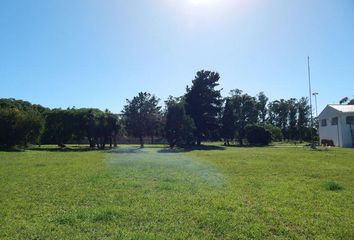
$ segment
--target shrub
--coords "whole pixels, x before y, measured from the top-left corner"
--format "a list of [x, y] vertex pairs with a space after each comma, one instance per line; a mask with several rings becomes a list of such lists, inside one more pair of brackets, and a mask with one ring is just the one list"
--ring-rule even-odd
[[271, 137], [272, 141], [281, 141], [283, 139], [283, 135], [281, 130], [280, 128], [275, 126], [271, 124], [267, 124], [263, 126], [265, 127], [264, 128], [271, 133]]
[[338, 191], [343, 189], [342, 186], [340, 186], [337, 182], [333, 181], [328, 181], [327, 183], [326, 181], [325, 187], [327, 190], [332, 191]]
[[247, 142], [248, 140], [249, 144], [256, 145], [269, 145], [269, 144], [271, 141], [271, 133], [267, 130], [266, 130], [264, 126], [256, 125], [248, 125], [245, 130], [246, 134]]
[[13, 108], [6, 109], [0, 109], [0, 145], [8, 147], [12, 147], [16, 145], [23, 145], [25, 146], [29, 143], [39, 143], [39, 139], [43, 129], [44, 125], [44, 121], [39, 114], [34, 112], [28, 111], [27, 112], [19, 109]]
[[193, 119], [187, 115], [186, 115], [184, 107], [182, 102], [178, 102], [174, 99], [170, 99], [167, 105], [168, 105], [166, 117], [166, 123], [165, 128], [166, 138], [171, 148], [175, 146], [192, 145], [195, 141], [194, 133], [195, 131], [195, 125]]

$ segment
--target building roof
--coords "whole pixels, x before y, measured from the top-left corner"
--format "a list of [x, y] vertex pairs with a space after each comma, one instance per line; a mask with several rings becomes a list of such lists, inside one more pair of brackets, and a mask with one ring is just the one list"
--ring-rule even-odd
[[345, 113], [351, 113], [353, 112], [354, 114], [354, 105], [345, 105], [335, 104], [332, 104], [328, 105], [328, 106], [333, 108], [338, 111]]

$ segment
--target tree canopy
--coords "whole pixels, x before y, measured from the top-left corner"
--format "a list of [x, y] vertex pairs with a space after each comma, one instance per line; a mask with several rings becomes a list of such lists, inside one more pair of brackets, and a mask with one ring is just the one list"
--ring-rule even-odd
[[133, 136], [139, 138], [141, 147], [145, 146], [144, 145], [143, 138], [151, 134], [151, 130], [155, 128], [161, 115], [161, 108], [162, 107], [158, 106], [159, 100], [158, 98], [151, 94], [146, 92], [141, 92], [131, 100], [127, 99], [127, 103], [124, 107], [123, 113], [125, 126], [127, 132]]
[[[119, 136], [138, 140], [141, 146], [144, 146], [144, 138], [151, 137], [151, 143], [155, 137], [167, 141], [171, 147], [199, 144], [203, 141], [216, 141], [223, 140], [227, 146], [232, 142], [243, 144], [245, 139], [249, 139], [248, 143], [266, 143], [269, 139], [269, 132], [273, 141], [286, 140], [310, 140], [312, 126], [310, 116], [310, 108], [307, 97], [298, 99], [293, 98], [270, 101], [263, 91], [253, 97], [239, 89], [232, 90], [227, 98], [222, 98], [219, 86], [220, 75], [216, 72], [202, 70], [197, 72], [191, 86], [187, 86], [185, 94], [179, 97], [169, 97], [165, 103], [165, 111], [161, 110], [159, 103], [160, 99], [151, 93], [141, 92], [126, 102], [121, 114], [112, 113], [107, 109], [103, 111], [96, 108], [83, 108], [51, 109], [22, 100], [11, 99], [0, 99], [0, 146], [12, 147], [17, 145], [40, 144], [56, 144], [64, 149], [66, 143], [88, 143], [91, 148], [105, 149], [107, 143], [111, 147], [116, 146]], [[344, 104], [352, 104], [354, 100], [343, 98], [340, 102]]]
[[197, 72], [195, 78], [192, 82], [192, 87], [187, 86], [186, 91], [185, 97], [186, 105], [186, 113], [192, 117], [194, 121], [196, 128], [196, 132], [197, 144], [200, 145], [202, 140], [213, 130], [218, 129], [218, 116], [221, 110], [223, 99], [222, 101], [220, 90], [215, 89], [219, 84], [218, 82], [220, 78], [219, 74], [215, 72], [207, 71], [202, 70]]

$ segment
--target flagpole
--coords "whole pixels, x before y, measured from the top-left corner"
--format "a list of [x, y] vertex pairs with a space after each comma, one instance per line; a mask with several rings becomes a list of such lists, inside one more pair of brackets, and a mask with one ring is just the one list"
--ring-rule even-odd
[[313, 137], [313, 121], [312, 104], [312, 96], [311, 83], [311, 79], [310, 62], [310, 58], [309, 55], [307, 59], [308, 65], [308, 76], [309, 88], [309, 92], [310, 108], [310, 113], [311, 117], [310, 130], [311, 144], [311, 148], [315, 148]]

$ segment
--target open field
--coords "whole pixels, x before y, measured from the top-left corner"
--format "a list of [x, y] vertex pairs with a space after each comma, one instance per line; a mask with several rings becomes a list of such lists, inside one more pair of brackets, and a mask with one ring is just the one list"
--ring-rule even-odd
[[222, 147], [220, 144], [176, 153], [160, 146], [147, 146], [144, 150], [132, 145], [121, 146], [111, 151], [86, 151], [78, 149], [64, 152], [58, 151], [54, 148], [33, 150], [22, 152], [0, 152], [0, 239], [306, 239], [354, 239], [354, 149], [331, 149], [327, 151], [311, 151], [306, 148], [289, 146], [257, 148]]

